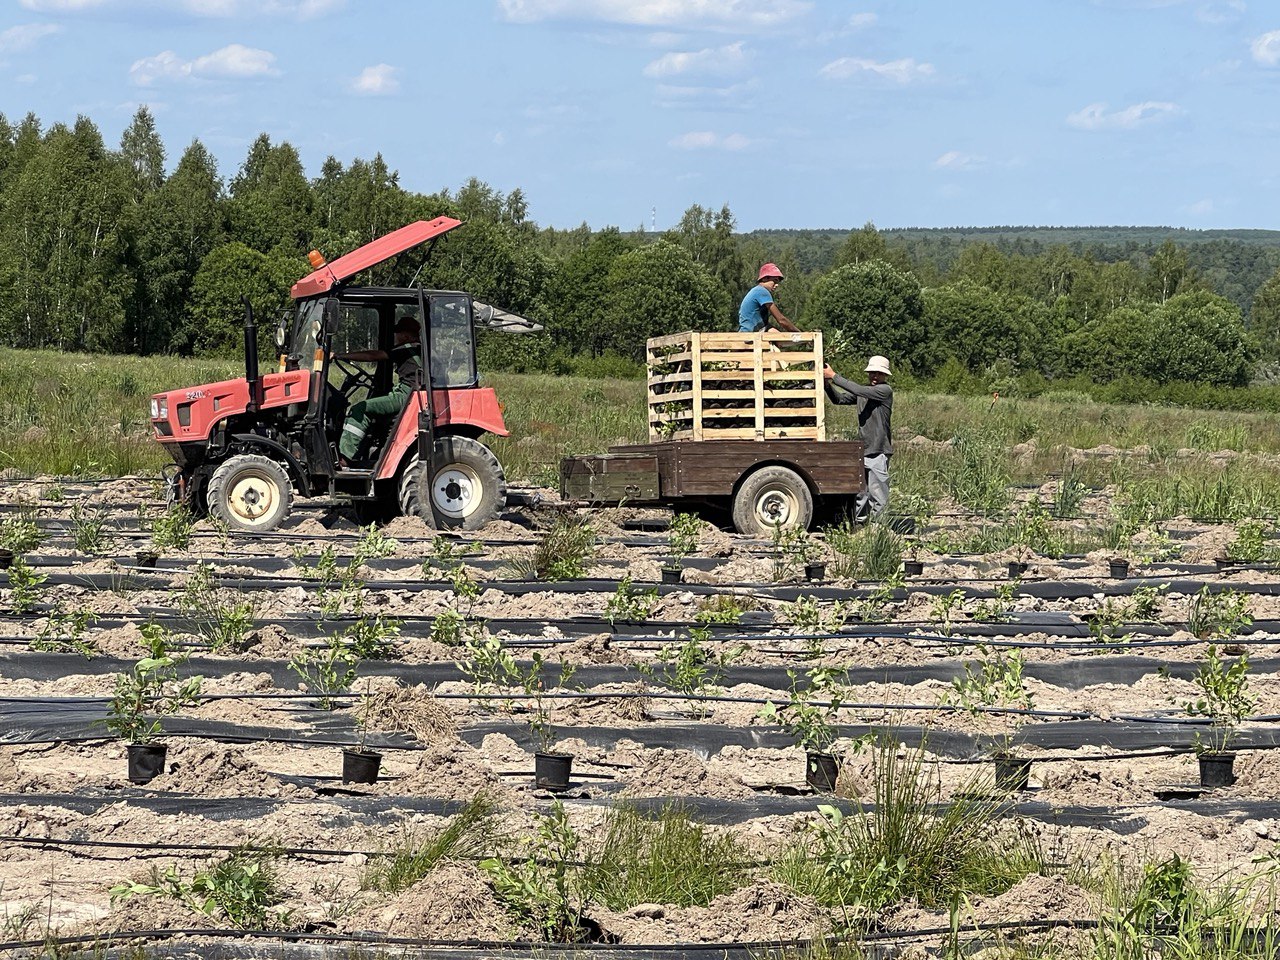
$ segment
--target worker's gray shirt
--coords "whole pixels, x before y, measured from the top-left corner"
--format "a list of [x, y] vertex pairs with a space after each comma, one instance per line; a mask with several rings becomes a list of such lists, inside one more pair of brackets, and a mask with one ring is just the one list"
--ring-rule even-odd
[[893, 392], [890, 384], [866, 385], [855, 383], [837, 374], [828, 384], [828, 394], [836, 404], [857, 404], [860, 437], [865, 445], [865, 456], [892, 455], [891, 418]]

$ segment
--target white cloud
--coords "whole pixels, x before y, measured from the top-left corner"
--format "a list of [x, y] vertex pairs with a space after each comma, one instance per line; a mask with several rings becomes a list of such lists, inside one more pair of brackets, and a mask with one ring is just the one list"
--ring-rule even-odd
[[222, 18], [245, 17], [257, 15], [280, 16], [301, 20], [309, 20], [339, 9], [345, 5], [346, 0], [183, 0], [183, 5], [187, 12], [196, 16]]
[[273, 66], [275, 55], [267, 51], [238, 44], [232, 44], [193, 60], [184, 60], [171, 50], [136, 61], [129, 70], [133, 83], [146, 87], [158, 80], [178, 80], [190, 78], [218, 78], [241, 79], [277, 75], [278, 71]]
[[811, 0], [498, 0], [502, 15], [510, 22], [530, 23], [548, 20], [573, 20], [596, 21], [638, 26], [682, 29], [700, 26], [731, 27], [744, 30], [779, 25], [802, 15], [813, 7]]
[[45, 37], [59, 32], [60, 28], [52, 24], [25, 24], [8, 28], [0, 33], [0, 53], [15, 53], [29, 49]]
[[711, 150], [715, 149], [733, 151], [743, 150], [751, 145], [752, 141], [740, 133], [734, 133], [727, 135], [722, 135], [708, 131], [694, 131], [683, 134], [669, 141], [669, 145], [678, 149], [689, 150]]
[[1194, 215], [1206, 215], [1215, 212], [1216, 207], [1212, 199], [1205, 198], [1192, 203], [1187, 208], [1188, 212]]
[[352, 91], [361, 95], [373, 96], [388, 95], [398, 92], [400, 88], [400, 82], [396, 75], [397, 69], [387, 64], [380, 64], [367, 67], [352, 81], [351, 86]]
[[1261, 35], [1253, 40], [1250, 45], [1253, 59], [1264, 66], [1274, 66], [1280, 63], [1280, 30], [1275, 30]]
[[104, 4], [106, 0], [21, 0], [21, 6], [27, 9], [40, 12], [59, 13], [77, 12], [97, 7]]
[[904, 84], [927, 78], [935, 73], [934, 65], [927, 63], [919, 63], [911, 57], [885, 62], [878, 62], [871, 59], [843, 57], [829, 63], [822, 67], [820, 72], [825, 76], [834, 79], [845, 79], [870, 76], [888, 80], [900, 84]]
[[721, 73], [737, 71], [745, 65], [747, 58], [743, 48], [743, 41], [717, 48], [710, 48], [689, 52], [670, 52], [648, 64], [643, 71], [645, 76], [654, 77], [664, 77], [691, 72], [702, 72]]
[[1103, 102], [1091, 104], [1068, 116], [1066, 121], [1070, 126], [1086, 130], [1111, 129], [1129, 129], [1180, 113], [1178, 105], [1170, 102], [1146, 101], [1111, 112], [1107, 111], [1107, 104]]
[[953, 150], [945, 153], [936, 159], [933, 164], [935, 168], [952, 170], [975, 169], [984, 165], [986, 158]]
[[871, 27], [878, 21], [877, 15], [872, 12], [863, 12], [852, 15], [847, 22], [847, 26], [852, 30], [859, 30]]
[[1196, 17], [1199, 21], [1212, 25], [1219, 25], [1237, 22], [1247, 9], [1244, 0], [1212, 0], [1202, 4], [1196, 11]]

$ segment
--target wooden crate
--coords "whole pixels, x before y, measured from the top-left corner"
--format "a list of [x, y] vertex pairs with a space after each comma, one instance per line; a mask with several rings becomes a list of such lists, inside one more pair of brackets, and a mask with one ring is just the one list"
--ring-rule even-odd
[[649, 440], [768, 440], [791, 439], [825, 440], [822, 333], [769, 331], [758, 333], [684, 332], [647, 341]]

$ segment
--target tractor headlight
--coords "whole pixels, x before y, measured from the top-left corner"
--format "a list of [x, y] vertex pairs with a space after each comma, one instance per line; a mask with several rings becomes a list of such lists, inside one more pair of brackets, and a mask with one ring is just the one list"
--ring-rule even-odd
[[157, 399], [153, 398], [151, 401], [151, 419], [168, 419], [168, 405], [167, 398]]

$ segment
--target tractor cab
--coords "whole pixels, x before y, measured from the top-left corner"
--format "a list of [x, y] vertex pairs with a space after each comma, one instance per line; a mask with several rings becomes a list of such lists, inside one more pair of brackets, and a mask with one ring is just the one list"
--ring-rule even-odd
[[[481, 385], [476, 366], [476, 327], [513, 332], [534, 332], [542, 327], [458, 291], [348, 285], [353, 276], [461, 225], [456, 219], [444, 217], [410, 224], [330, 263], [312, 253], [313, 272], [292, 286], [294, 308], [281, 317], [275, 333], [279, 356], [277, 370], [258, 376], [255, 321], [246, 305], [246, 378], [153, 396], [152, 425], [175, 461], [170, 478], [174, 492], [198, 512], [209, 511], [233, 528], [258, 532], [276, 528], [290, 512], [294, 491], [306, 496], [329, 494], [364, 505], [372, 516], [417, 515], [437, 527], [474, 529], [495, 518], [505, 503], [506, 487], [501, 465], [481, 439], [487, 434], [508, 435], [494, 389]], [[359, 455], [342, 456], [343, 434], [358, 431]]]

